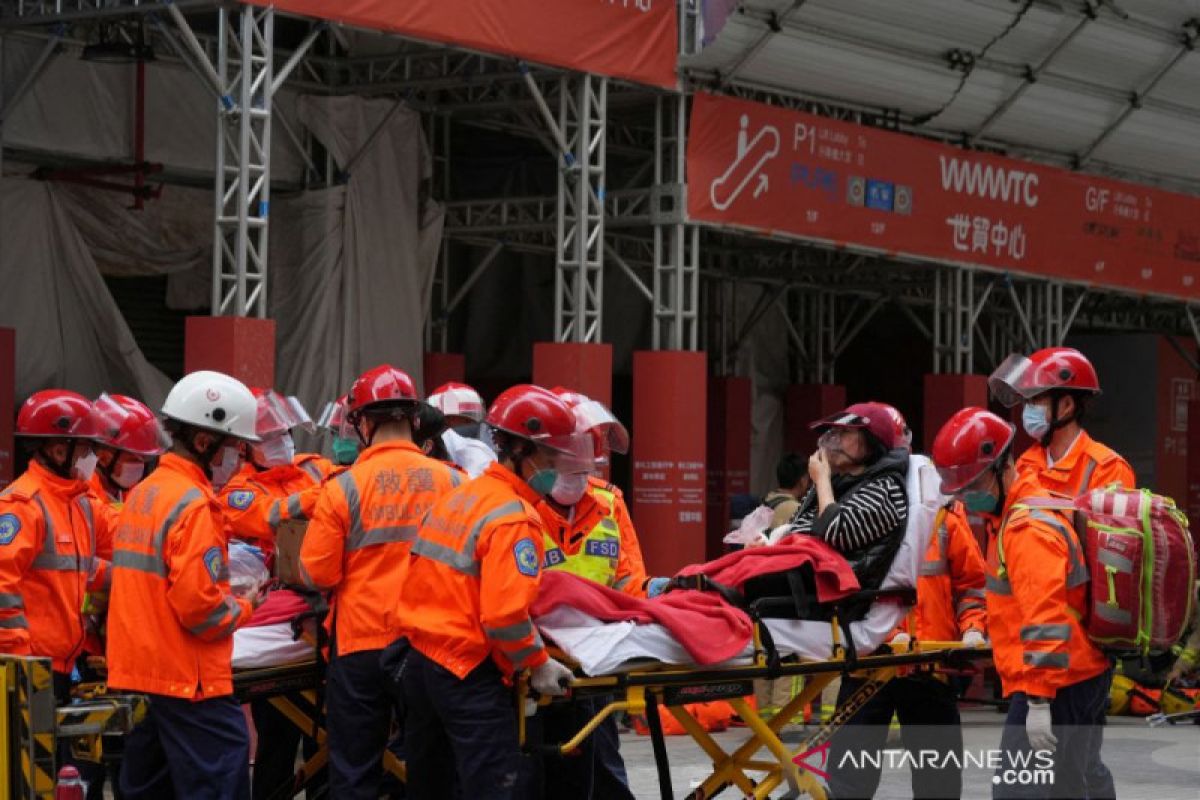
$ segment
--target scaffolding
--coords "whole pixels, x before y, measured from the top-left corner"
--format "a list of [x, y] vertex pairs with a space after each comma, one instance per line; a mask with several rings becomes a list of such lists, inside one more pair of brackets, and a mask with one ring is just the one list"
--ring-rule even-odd
[[[425, 114], [435, 169], [433, 192], [445, 209], [445, 243], [434, 281], [434, 311], [425, 328], [429, 350], [450, 348], [452, 320], [482, 276], [508, 251], [541, 254], [554, 263], [554, 338], [561, 342], [599, 342], [605, 339], [604, 285], [606, 274], [623, 281], [650, 306], [652, 349], [707, 350], [717, 374], [729, 374], [746, 339], [765, 317], [783, 319], [798, 382], [833, 383], [839, 357], [884, 307], [897, 307], [929, 343], [930, 369], [937, 374], [986, 371], [1011, 350], [1058, 344], [1074, 329], [1145, 330], [1188, 336], [1200, 335], [1188, 304], [978, 268], [940, 265], [695, 223], [688, 218], [685, 169], [690, 92], [699, 87], [862, 124], [911, 131], [915, 123], [893, 110], [808, 96], [756, 83], [751, 66], [779, 37], [812, 30], [798, 1], [777, 12], [748, 7], [743, 19], [761, 26], [730, 69], [719, 75], [688, 68], [684, 91], [666, 91], [395, 36], [393, 51], [349, 56], [342, 28], [310, 20], [305, 33], [278, 42], [279, 14], [271, 8], [202, 0], [0, 0], [0, 52], [5, 35], [38, 35], [44, 42], [40, 56], [9, 98], [0, 98], [0, 124], [56, 53], [63, 38], [89, 23], [141, 18], [161, 51], [189, 66], [211, 90], [219, 128], [214, 164], [212, 314], [266, 317], [273, 126], [306, 164], [305, 184], [333, 181], [354, 165], [335, 165], [273, 110], [273, 98], [284, 86], [310, 93], [393, 97]], [[554, 163], [557, 187], [555, 194], [465, 199], [452, 197], [452, 131], [495, 131], [538, 142]], [[1063, 53], [1095, 24], [1095, 15], [1081, 14], [962, 141], [988, 147], [995, 130], [1035, 83], [1064, 80], [1053, 69]], [[1078, 164], [1093, 163], [1103, 142], [1143, 105], [1185, 115], [1193, 112], [1147, 96], [1175, 69], [1195, 43], [1195, 29], [1144, 81], [1125, 112], [1078, 154]], [[680, 0], [681, 55], [699, 53], [699, 4]], [[483, 255], [465, 271], [451, 269], [450, 243], [481, 246]], [[733, 295], [740, 290], [762, 293], [749, 313], [739, 317]], [[994, 61], [983, 66], [1004, 73], [1009, 67]]]

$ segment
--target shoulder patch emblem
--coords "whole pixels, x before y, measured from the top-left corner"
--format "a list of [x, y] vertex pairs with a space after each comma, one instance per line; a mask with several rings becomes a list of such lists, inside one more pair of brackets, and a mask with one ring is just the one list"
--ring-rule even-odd
[[530, 538], [523, 538], [514, 545], [514, 557], [518, 571], [523, 575], [530, 577], [537, 577], [539, 568], [536, 546]]
[[220, 574], [224, 565], [224, 557], [220, 547], [215, 546], [208, 549], [203, 556], [203, 560], [205, 567], [214, 583], [217, 582]]
[[15, 514], [7, 513], [0, 516], [0, 545], [8, 545], [13, 541], [21, 529], [21, 523], [19, 518]]
[[255, 495], [253, 491], [235, 491], [230, 493], [228, 500], [229, 506], [237, 510], [246, 510], [250, 506], [254, 499]]

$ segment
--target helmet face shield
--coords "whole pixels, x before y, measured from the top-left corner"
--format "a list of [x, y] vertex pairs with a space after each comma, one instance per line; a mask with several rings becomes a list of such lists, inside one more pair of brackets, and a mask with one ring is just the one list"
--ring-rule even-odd
[[625, 454], [629, 451], [630, 439], [627, 429], [604, 404], [593, 400], [587, 400], [572, 407], [572, 411], [576, 418], [578, 431], [595, 433], [596, 441], [597, 458], [604, 458], [610, 452]]
[[257, 409], [256, 432], [259, 437], [266, 438], [290, 431], [295, 428], [301, 428], [310, 433], [315, 430], [312, 420], [298, 399], [293, 396], [284, 396], [270, 389], [257, 399]]
[[1034, 364], [1027, 356], [1014, 353], [1007, 357], [988, 378], [989, 389], [995, 399], [1005, 406], [1010, 408], [1033, 398], [1050, 387], [1030, 386], [1030, 378], [1034, 371]]
[[551, 459], [554, 471], [564, 475], [591, 473], [595, 468], [595, 450], [592, 438], [585, 430], [571, 434], [544, 438], [535, 441], [539, 454]]
[[327, 403], [320, 416], [317, 426], [331, 432], [336, 438], [352, 439], [356, 438], [355, 430], [348, 418], [347, 398], [343, 397], [335, 401]]
[[171, 439], [161, 424], [147, 408], [136, 414], [111, 395], [104, 393], [94, 401], [92, 418], [96, 429], [97, 441], [101, 444], [147, 458], [164, 454], [171, 447]]

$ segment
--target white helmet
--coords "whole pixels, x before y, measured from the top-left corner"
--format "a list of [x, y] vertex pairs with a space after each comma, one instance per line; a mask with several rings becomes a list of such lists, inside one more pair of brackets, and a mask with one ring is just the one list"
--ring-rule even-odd
[[184, 376], [169, 392], [162, 409], [163, 416], [185, 424], [252, 442], [260, 441], [256, 433], [257, 402], [253, 394], [243, 383], [225, 374], [213, 371], [197, 371]]
[[449, 417], [457, 416], [466, 418], [478, 423], [483, 421], [486, 410], [486, 406], [478, 392], [468, 385], [454, 382], [449, 382], [440, 386], [431, 393], [426, 402], [441, 412], [444, 416]]

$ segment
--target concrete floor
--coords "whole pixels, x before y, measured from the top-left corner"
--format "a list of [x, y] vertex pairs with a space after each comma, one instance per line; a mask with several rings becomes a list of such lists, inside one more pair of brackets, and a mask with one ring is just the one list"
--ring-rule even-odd
[[[1119, 717], [1110, 719], [1105, 737], [1104, 760], [1116, 778], [1117, 796], [1121, 800], [1200, 800], [1200, 726], [1190, 724], [1150, 729], [1142, 718]], [[689, 737], [675, 736], [667, 739], [675, 797], [682, 797], [710, 773], [711, 762]], [[658, 781], [649, 738], [623, 733], [621, 745], [635, 797], [651, 799], [659, 797]], [[1001, 715], [991, 710], [969, 710], [963, 712], [965, 748], [973, 752], [995, 747], [999, 743]], [[912, 797], [908, 768], [884, 772], [876, 798], [880, 800], [898, 800]], [[964, 798], [991, 798], [991, 771], [969, 768], [964, 775]], [[715, 734], [715, 740], [730, 750], [748, 736], [744, 728]], [[735, 789], [728, 789], [721, 796], [737, 797]]]

